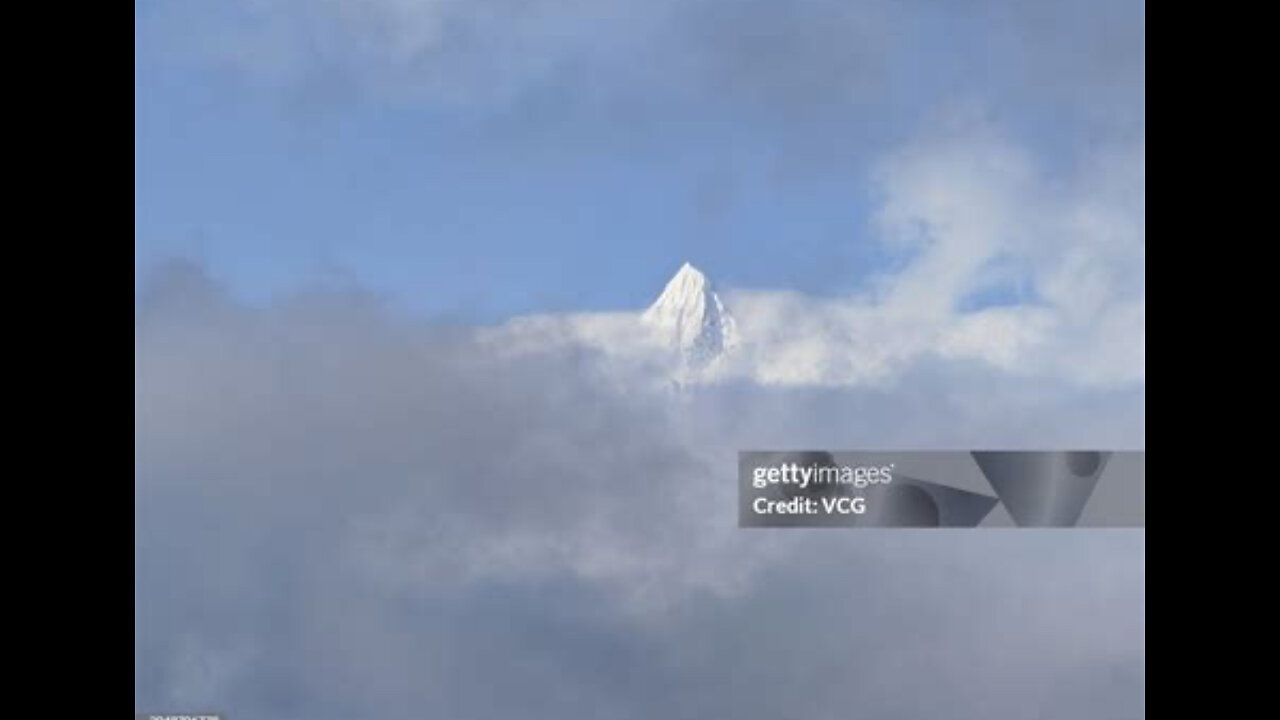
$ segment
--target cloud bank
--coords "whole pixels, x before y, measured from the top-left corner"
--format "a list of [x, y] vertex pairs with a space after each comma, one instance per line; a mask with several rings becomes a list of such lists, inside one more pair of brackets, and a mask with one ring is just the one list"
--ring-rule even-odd
[[708, 717], [908, 717], [971, 710], [973, 717], [1015, 718], [1035, 707], [1045, 717], [1142, 716], [1145, 684], [1145, 536], [1140, 532], [896, 534], [738, 531], [733, 498], [736, 449], [775, 446], [1144, 446], [1143, 394], [1019, 382], [982, 368], [924, 367], [895, 388], [808, 391], [726, 384], [679, 394], [655, 392], [589, 347], [550, 343], [517, 358], [488, 352], [473, 329], [434, 327], [395, 317], [359, 294], [318, 291], [254, 309], [229, 300], [198, 268], [178, 265], [161, 272], [135, 317], [135, 703], [139, 708], [213, 707], [230, 715], [261, 718]]

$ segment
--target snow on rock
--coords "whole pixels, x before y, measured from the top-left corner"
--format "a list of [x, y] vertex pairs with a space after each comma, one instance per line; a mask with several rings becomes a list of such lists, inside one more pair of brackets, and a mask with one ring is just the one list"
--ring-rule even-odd
[[695, 371], [706, 369], [714, 365], [737, 346], [738, 334], [735, 321], [714, 290], [705, 275], [693, 266], [686, 262], [668, 283], [659, 297], [641, 316], [642, 322], [652, 329], [662, 343], [679, 354], [686, 368]]

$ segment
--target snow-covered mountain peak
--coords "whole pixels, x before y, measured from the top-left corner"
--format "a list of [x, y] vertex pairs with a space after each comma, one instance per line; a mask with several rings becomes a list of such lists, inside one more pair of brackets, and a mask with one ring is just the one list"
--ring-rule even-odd
[[737, 341], [736, 323], [704, 274], [686, 261], [670, 280], [659, 297], [643, 314], [642, 320], [655, 330], [664, 341], [680, 352], [689, 365], [696, 367], [705, 366], [735, 346]]

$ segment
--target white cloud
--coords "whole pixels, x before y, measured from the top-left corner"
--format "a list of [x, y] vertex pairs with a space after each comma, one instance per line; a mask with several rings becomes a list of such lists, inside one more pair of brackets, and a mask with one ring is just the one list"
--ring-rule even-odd
[[[934, 347], [946, 356], [978, 358], [1015, 372], [1046, 374], [1084, 382], [1140, 382], [1145, 376], [1145, 144], [1140, 140], [1122, 148], [1098, 150], [1082, 159], [1080, 170], [1068, 175], [1050, 173], [1022, 149], [980, 124], [915, 143], [890, 157], [881, 168], [881, 180], [886, 199], [881, 216], [889, 242], [916, 249], [904, 270], [883, 277], [883, 295], [875, 304], [881, 312], [936, 324]], [[976, 293], [1003, 292], [1002, 306], [966, 312], [964, 302]], [[992, 267], [1002, 269], [1003, 288], [986, 286]]]

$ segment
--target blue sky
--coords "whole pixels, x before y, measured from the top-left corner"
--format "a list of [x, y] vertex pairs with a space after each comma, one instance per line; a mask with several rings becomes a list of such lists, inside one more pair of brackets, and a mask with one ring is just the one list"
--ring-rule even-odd
[[1144, 135], [1144, 9], [1140, 3], [732, 2], [532, 2], [520, 13], [499, 2], [192, 2], [135, 4], [135, 287], [157, 263], [172, 257], [197, 259], [236, 295], [256, 302], [321, 281], [358, 285], [416, 313], [488, 321], [528, 312], [633, 308], [648, 302], [683, 260], [694, 261], [724, 287], [796, 289], [820, 295], [854, 292], [899, 259], [876, 235], [877, 189], [868, 181], [880, 159], [959, 108], [969, 108], [1048, 168], [1070, 169], [1082, 150], [1102, 141]]

